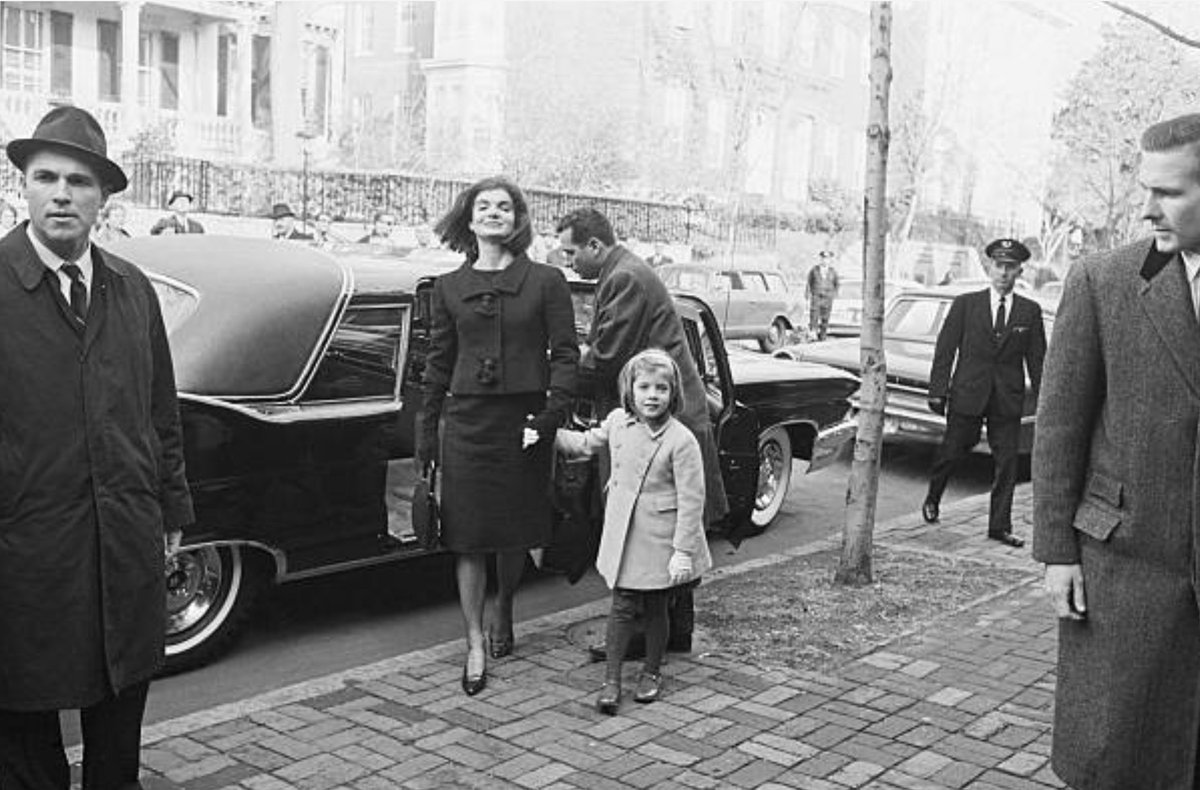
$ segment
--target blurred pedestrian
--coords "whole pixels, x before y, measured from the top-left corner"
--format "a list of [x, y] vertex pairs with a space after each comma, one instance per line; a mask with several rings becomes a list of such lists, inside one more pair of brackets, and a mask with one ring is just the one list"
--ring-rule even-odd
[[272, 208], [271, 216], [272, 222], [272, 239], [290, 241], [313, 241], [313, 236], [302, 232], [296, 227], [296, 216], [287, 203], [276, 203]]
[[[416, 462], [423, 469], [438, 458], [440, 441], [442, 544], [455, 555], [459, 596], [467, 632], [468, 653], [462, 676], [463, 691], [474, 696], [486, 686], [486, 659], [501, 659], [513, 651], [513, 600], [530, 550], [544, 546], [550, 539], [552, 511], [549, 493], [554, 434], [569, 413], [575, 391], [578, 350], [571, 293], [562, 272], [530, 260], [525, 254], [532, 237], [528, 204], [519, 187], [502, 176], [481, 180], [462, 192], [434, 230], [450, 248], [467, 256], [463, 266], [434, 280], [430, 340], [424, 375], [424, 394], [417, 429]], [[495, 555], [497, 589], [488, 637], [485, 642], [484, 617], [488, 555]], [[534, 428], [540, 440], [526, 447], [524, 428]]]
[[1052, 762], [1055, 772], [1077, 790], [1125, 790], [1129, 788], [1192, 788], [1198, 786], [1197, 745], [1200, 736], [1200, 621], [1196, 567], [1200, 494], [1198, 425], [1200, 421], [1200, 170], [1200, 113], [1156, 123], [1142, 134], [1139, 180], [1146, 194], [1142, 212], [1154, 237], [1083, 259], [1070, 268], [1056, 315], [1038, 410], [1033, 460], [1034, 558], [1045, 563], [1045, 585], [1059, 621], [1057, 677]]
[[320, 212], [316, 217], [314, 224], [313, 245], [326, 249], [348, 242], [333, 230], [333, 217], [327, 212]]
[[396, 224], [396, 219], [394, 215], [385, 211], [377, 211], [373, 216], [372, 228], [370, 232], [357, 241], [361, 244], [369, 244], [383, 246], [392, 246], [394, 242], [392, 237]]
[[622, 663], [639, 619], [644, 625], [645, 657], [634, 698], [638, 703], [654, 703], [662, 692], [661, 667], [669, 635], [668, 604], [670, 589], [697, 579], [712, 566], [704, 525], [705, 477], [700, 447], [693, 433], [674, 417], [682, 405], [682, 382], [678, 368], [667, 352], [651, 348], [632, 357], [620, 373], [621, 406], [611, 411], [600, 426], [584, 432], [558, 430], [557, 445], [571, 456], [590, 455], [602, 448], [610, 449], [613, 472], [606, 488], [604, 526], [596, 565], [613, 594], [606, 632], [606, 676], [595, 705], [602, 714], [615, 715], [620, 705]]
[[203, 226], [197, 221], [189, 217], [194, 201], [194, 196], [183, 190], [174, 190], [167, 201], [167, 208], [172, 212], [154, 224], [150, 230], [150, 235], [173, 234], [200, 234], [205, 232]]
[[839, 277], [831, 262], [834, 254], [831, 250], [821, 250], [818, 263], [811, 268], [807, 276], [806, 285], [806, 296], [809, 300], [810, 314], [810, 332], [819, 340], [826, 339], [833, 302], [837, 297], [839, 289]]
[[655, 242], [653, 246], [653, 253], [646, 258], [646, 263], [653, 268], [673, 263], [673, 259], [663, 251], [663, 246], [661, 242]]
[[17, 211], [15, 207], [6, 201], [0, 201], [0, 237], [6, 234], [17, 226], [19, 221]]
[[986, 423], [988, 443], [994, 463], [987, 537], [1018, 549], [1025, 541], [1012, 533], [1011, 508], [1018, 471], [1019, 440], [1026, 393], [1026, 371], [1035, 400], [1039, 390], [1046, 344], [1040, 304], [1013, 292], [1024, 262], [1031, 256], [1027, 248], [1015, 239], [1001, 238], [990, 243], [985, 250], [991, 285], [988, 289], [958, 295], [952, 303], [937, 338], [930, 376], [929, 409], [946, 417], [946, 430], [937, 452], [922, 513], [926, 523], [940, 520], [940, 501], [951, 474], [980, 439], [982, 426]]
[[[627, 362], [639, 352], [651, 347], [666, 350], [680, 371], [682, 387], [682, 406], [677, 416], [696, 436], [703, 457], [706, 496], [704, 512], [706, 526], [715, 526], [729, 513], [704, 387], [673, 300], [662, 281], [647, 264], [623, 246], [616, 244], [612, 227], [605, 214], [587, 206], [568, 213], [557, 224], [560, 246], [572, 266], [583, 279], [596, 279], [594, 314], [580, 366], [580, 393], [594, 402], [598, 414], [606, 414], [621, 405], [618, 383], [619, 373]], [[694, 627], [694, 581], [672, 589], [669, 604], [670, 633], [667, 648], [675, 653], [691, 651]], [[641, 638], [632, 641], [627, 657], [644, 655], [645, 643]], [[593, 645], [588, 649], [593, 659], [607, 660], [607, 645]], [[610, 464], [606, 453], [600, 453], [601, 478], [607, 480]]]
[[140, 730], [150, 679], [163, 664], [166, 598], [164, 560], [178, 548], [182, 527], [193, 522], [192, 504], [184, 473], [183, 441], [170, 351], [155, 289], [138, 267], [91, 244], [88, 237], [106, 197], [127, 187], [126, 174], [108, 158], [105, 134], [92, 116], [79, 108], [64, 105], [50, 110], [29, 138], [9, 141], [6, 154], [22, 173], [30, 220], [0, 241], [0, 371], [19, 386], [1, 387], [0, 495], [4, 511], [0, 537], [0, 786], [7, 790], [66, 790], [72, 783], [59, 725], [59, 709], [82, 709], [82, 790], [125, 790], [139, 786]]
[[94, 242], [104, 245], [131, 236], [124, 227], [126, 220], [127, 212], [123, 202], [110, 198], [101, 210], [99, 220], [93, 231], [92, 238]]

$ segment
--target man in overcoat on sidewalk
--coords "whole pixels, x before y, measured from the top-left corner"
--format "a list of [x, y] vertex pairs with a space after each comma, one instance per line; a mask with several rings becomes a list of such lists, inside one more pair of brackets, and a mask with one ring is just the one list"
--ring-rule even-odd
[[8, 142], [7, 157], [23, 172], [30, 219], [0, 241], [0, 457], [0, 787], [4, 790], [67, 790], [71, 781], [59, 724], [59, 710], [80, 708], [83, 744], [82, 790], [138, 789], [140, 733], [149, 682], [163, 661], [165, 616], [165, 556], [179, 547], [180, 529], [194, 518], [184, 473], [183, 444], [170, 351], [158, 301], [148, 277], [130, 263], [90, 244], [89, 234], [105, 198], [126, 188], [126, 175], [107, 156], [105, 134], [92, 116], [74, 106], [51, 109], [29, 138]]
[[1200, 722], [1200, 619], [1197, 572], [1200, 543], [1200, 321], [1200, 113], [1158, 123], [1143, 133], [1139, 180], [1146, 194], [1143, 212], [1154, 237], [1077, 262], [1067, 275], [1046, 363], [1033, 456], [1034, 558], [1046, 564], [1045, 583], [1059, 620], [1059, 650], [1052, 760], [1054, 771], [1077, 790], [1176, 790], [1196, 787]]
[[[704, 387], [669, 292], [650, 266], [626, 247], [617, 243], [611, 224], [604, 214], [593, 208], [579, 208], [567, 214], [557, 224], [560, 246], [572, 266], [584, 279], [597, 279], [594, 316], [580, 364], [579, 392], [593, 400], [598, 415], [605, 415], [620, 404], [617, 382], [619, 373], [628, 360], [646, 348], [662, 348], [672, 357], [681, 372], [684, 405], [677, 417], [694, 433], [700, 445], [704, 463], [706, 497], [704, 514], [706, 526], [716, 524], [729, 512]], [[670, 630], [668, 649], [679, 653], [691, 651], [694, 623], [693, 583], [673, 589], [669, 612]], [[637, 656], [642, 643], [633, 642], [627, 657]], [[604, 660], [603, 649], [597, 647], [592, 650], [593, 658]]]
[[1024, 262], [1031, 256], [1027, 248], [1015, 239], [1001, 238], [986, 247], [991, 285], [988, 289], [960, 294], [954, 298], [938, 335], [930, 374], [929, 409], [946, 417], [946, 430], [936, 454], [922, 514], [928, 524], [939, 521], [941, 499], [953, 470], [980, 440], [982, 427], [986, 422], [988, 443], [994, 462], [987, 537], [1019, 549], [1025, 542], [1013, 533], [1011, 514], [1014, 491], [1018, 475], [1019, 440], [1026, 393], [1026, 372], [1035, 398], [1038, 393], [1046, 347], [1044, 324], [1039, 304], [1013, 291]]

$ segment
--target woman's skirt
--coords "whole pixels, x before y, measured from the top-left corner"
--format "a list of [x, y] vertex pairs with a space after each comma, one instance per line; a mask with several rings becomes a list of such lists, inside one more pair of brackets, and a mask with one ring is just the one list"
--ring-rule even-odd
[[517, 551], [543, 546], [549, 542], [552, 524], [550, 488], [554, 441], [545, 438], [529, 449], [522, 449], [522, 434], [528, 415], [536, 415], [545, 407], [545, 394], [539, 393], [486, 396], [448, 397], [445, 402], [441, 452], [442, 464], [441, 495], [442, 544], [453, 553]]

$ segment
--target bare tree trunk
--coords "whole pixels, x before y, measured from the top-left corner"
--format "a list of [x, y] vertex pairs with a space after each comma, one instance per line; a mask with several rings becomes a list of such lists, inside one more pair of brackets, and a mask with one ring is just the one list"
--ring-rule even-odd
[[892, 14], [891, 2], [874, 2], [871, 6], [871, 35], [870, 104], [867, 133], [868, 141], [866, 189], [864, 197], [864, 265], [863, 314], [860, 352], [862, 367], [861, 407], [848, 490], [842, 550], [834, 582], [849, 585], [864, 585], [872, 582], [872, 542], [879, 480], [883, 427], [883, 413], [886, 396], [886, 363], [883, 346], [884, 277], [886, 241], [886, 180], [889, 139], [888, 106], [892, 74], [890, 57]]

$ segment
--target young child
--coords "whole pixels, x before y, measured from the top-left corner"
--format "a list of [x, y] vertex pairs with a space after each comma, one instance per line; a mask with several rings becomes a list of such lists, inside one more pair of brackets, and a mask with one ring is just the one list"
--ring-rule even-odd
[[600, 712], [610, 715], [617, 713], [621, 690], [621, 664], [639, 616], [644, 624], [646, 647], [645, 662], [634, 698], [639, 703], [651, 703], [661, 695], [662, 681], [660, 669], [668, 637], [668, 588], [698, 577], [712, 565], [703, 524], [705, 493], [703, 468], [699, 444], [689, 429], [672, 416], [681, 406], [681, 381], [677, 367], [666, 352], [654, 348], [637, 354], [623, 367], [618, 380], [622, 406], [612, 411], [600, 426], [584, 432], [557, 431], [557, 447], [569, 455], [591, 455], [607, 444], [611, 457], [611, 473], [606, 489], [605, 521], [596, 566], [614, 594], [606, 631], [607, 656], [606, 679], [595, 704]]

